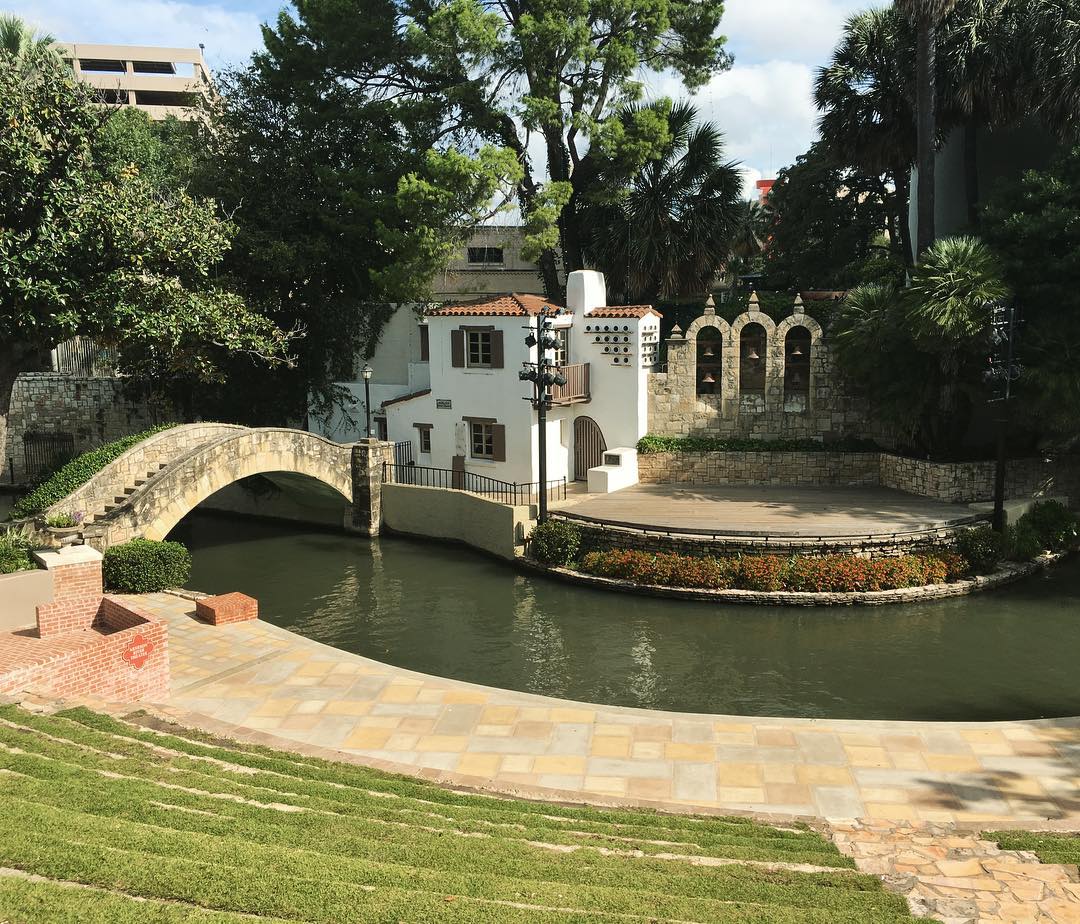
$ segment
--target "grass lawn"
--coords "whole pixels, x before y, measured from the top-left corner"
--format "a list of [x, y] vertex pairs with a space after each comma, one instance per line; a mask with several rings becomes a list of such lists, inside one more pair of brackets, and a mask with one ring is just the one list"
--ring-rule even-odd
[[980, 836], [986, 840], [996, 842], [1002, 849], [1031, 851], [1036, 854], [1042, 863], [1055, 864], [1080, 864], [1080, 834], [1015, 831], [985, 832]]
[[732, 922], [766, 924], [912, 921], [902, 898], [885, 892], [877, 878], [857, 873], [833, 845], [809, 829], [766, 827], [741, 818], [711, 818], [551, 805], [458, 793], [413, 779], [217, 739], [173, 725], [163, 732], [80, 709], [43, 717], [14, 706], [0, 706], [0, 867], [22, 873], [0, 876], [0, 921], [22, 924], [140, 924], [274, 922], [576, 922]]

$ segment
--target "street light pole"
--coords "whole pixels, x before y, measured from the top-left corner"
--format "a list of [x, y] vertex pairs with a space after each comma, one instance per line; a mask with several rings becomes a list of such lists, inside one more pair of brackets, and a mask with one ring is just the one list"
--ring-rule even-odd
[[1011, 384], [1020, 377], [1022, 368], [1015, 354], [1015, 340], [1017, 323], [1016, 310], [1012, 302], [991, 303], [991, 321], [990, 330], [991, 352], [989, 367], [984, 374], [984, 380], [994, 386], [994, 395], [989, 402], [997, 404], [996, 424], [997, 428], [995, 476], [994, 483], [994, 506], [992, 518], [992, 528], [999, 533], [1005, 530], [1005, 513], [1004, 508], [1007, 462], [1007, 444], [1008, 402], [1011, 397]]
[[373, 369], [366, 362], [361, 372], [364, 381], [365, 397], [365, 405], [366, 423], [365, 434], [368, 439], [372, 438], [371, 423], [370, 390], [370, 380], [373, 374]]
[[533, 396], [530, 400], [537, 413], [538, 437], [538, 523], [546, 522], [548, 515], [547, 480], [547, 411], [551, 405], [550, 385], [565, 385], [566, 379], [556, 366], [547, 359], [547, 352], [556, 348], [559, 342], [553, 331], [552, 318], [561, 313], [561, 308], [545, 305], [537, 315], [535, 332], [531, 326], [524, 328], [529, 331], [525, 339], [527, 347], [537, 347], [537, 363], [526, 362], [519, 374], [520, 380], [533, 382]]

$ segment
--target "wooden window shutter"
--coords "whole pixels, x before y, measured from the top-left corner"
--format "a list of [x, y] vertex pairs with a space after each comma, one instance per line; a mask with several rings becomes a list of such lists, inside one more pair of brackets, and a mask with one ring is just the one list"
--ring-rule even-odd
[[506, 449], [505, 426], [500, 424], [492, 424], [493, 444], [493, 460], [499, 462], [506, 461]]
[[425, 325], [421, 325], [419, 329], [420, 333], [420, 361], [425, 362], [429, 361], [429, 328]]
[[465, 365], [465, 333], [462, 329], [451, 330], [451, 363], [453, 368], [463, 368]]
[[491, 331], [491, 368], [504, 368], [504, 363], [503, 332], [498, 330]]

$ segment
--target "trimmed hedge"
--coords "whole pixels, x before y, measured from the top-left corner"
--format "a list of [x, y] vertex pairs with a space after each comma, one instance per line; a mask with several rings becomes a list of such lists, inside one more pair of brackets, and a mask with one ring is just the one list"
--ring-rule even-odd
[[977, 574], [985, 574], [995, 571], [1006, 552], [1006, 540], [1004, 535], [995, 531], [989, 526], [981, 526], [976, 528], [966, 530], [957, 535], [956, 546], [957, 550], [969, 563], [973, 572]]
[[802, 556], [751, 555], [726, 557], [698, 557], [669, 553], [657, 553], [635, 550], [588, 552], [581, 562], [581, 571], [598, 576], [628, 580], [643, 584], [702, 589], [737, 589], [758, 591], [845, 592], [862, 592], [914, 587], [959, 580], [967, 574], [967, 563], [953, 552], [934, 555], [911, 555], [871, 560], [852, 555]]
[[0, 532], [0, 574], [7, 574], [25, 570], [33, 570], [36, 566], [30, 556], [33, 545], [25, 536], [12, 530]]
[[566, 521], [549, 519], [545, 522], [537, 525], [528, 537], [529, 545], [529, 554], [538, 561], [551, 565], [565, 566], [575, 561], [580, 550], [582, 537], [580, 528]]
[[663, 452], [697, 452], [720, 451], [757, 452], [878, 452], [881, 448], [871, 440], [845, 439], [828, 443], [811, 439], [782, 439], [770, 440], [746, 438], [699, 437], [674, 437], [647, 435], [638, 441], [637, 450], [639, 454], [651, 454]]
[[66, 464], [13, 506], [10, 516], [15, 519], [33, 516], [58, 502], [86, 483], [98, 472], [128, 449], [152, 435], [177, 426], [177, 423], [167, 423], [139, 433], [130, 435], [82, 454]]
[[185, 546], [178, 542], [136, 539], [109, 548], [104, 552], [103, 575], [106, 586], [110, 589], [131, 593], [143, 593], [159, 591], [182, 586], [190, 576], [191, 556]]

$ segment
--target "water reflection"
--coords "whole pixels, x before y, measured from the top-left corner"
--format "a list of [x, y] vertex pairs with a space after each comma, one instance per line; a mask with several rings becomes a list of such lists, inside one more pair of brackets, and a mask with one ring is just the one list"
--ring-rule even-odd
[[213, 592], [240, 590], [258, 597], [264, 618], [319, 641], [418, 671], [571, 699], [682, 711], [865, 718], [994, 719], [1080, 714], [1080, 690], [1074, 670], [1080, 647], [1080, 564], [1075, 560], [1048, 574], [999, 593], [907, 606], [826, 610], [719, 606], [592, 591], [519, 573], [500, 563], [463, 549], [391, 538], [374, 541], [237, 519], [193, 516], [176, 530], [195, 555], [191, 586]]

